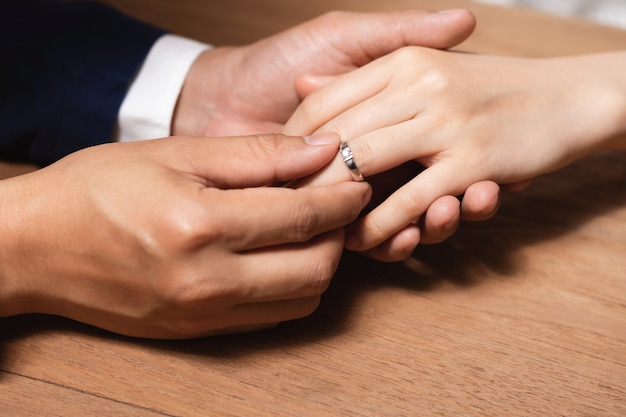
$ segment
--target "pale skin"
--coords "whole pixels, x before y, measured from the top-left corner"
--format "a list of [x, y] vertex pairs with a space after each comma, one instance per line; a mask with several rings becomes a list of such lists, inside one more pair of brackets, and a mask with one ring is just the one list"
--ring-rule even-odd
[[[525, 59], [447, 52], [408, 46], [344, 76], [331, 79], [310, 77], [301, 81], [303, 91], [310, 93], [285, 127], [285, 132], [336, 132], [349, 143], [359, 167], [365, 177], [384, 172], [409, 161], [415, 161], [426, 167], [424, 171], [401, 182], [396, 180], [393, 193], [349, 228], [346, 248], [384, 258], [386, 242], [407, 230], [411, 231], [430, 205], [442, 196], [462, 194], [471, 184], [487, 181], [524, 187], [536, 176], [558, 169], [594, 151], [605, 149], [626, 149], [626, 78], [622, 69], [626, 66], [626, 52], [543, 59]], [[331, 165], [305, 182], [311, 185], [327, 184], [351, 179], [343, 160], [337, 157]]]

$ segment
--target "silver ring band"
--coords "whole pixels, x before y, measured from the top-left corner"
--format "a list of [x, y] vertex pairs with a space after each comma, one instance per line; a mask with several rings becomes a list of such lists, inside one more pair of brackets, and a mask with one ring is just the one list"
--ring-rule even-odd
[[340, 148], [340, 152], [342, 156], [343, 160], [350, 171], [355, 181], [362, 181], [364, 180], [363, 176], [360, 171], [354, 160], [352, 152], [347, 142], [341, 142]]

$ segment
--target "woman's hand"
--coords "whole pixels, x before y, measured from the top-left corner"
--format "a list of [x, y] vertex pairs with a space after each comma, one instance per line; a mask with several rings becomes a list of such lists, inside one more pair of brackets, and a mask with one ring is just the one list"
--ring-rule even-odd
[[[348, 248], [357, 251], [370, 251], [417, 222], [439, 197], [467, 192], [472, 185], [492, 181], [501, 184], [526, 184], [535, 176], [560, 167], [600, 147], [616, 146], [614, 138], [624, 132], [626, 119], [625, 80], [620, 70], [625, 60], [624, 53], [534, 60], [445, 52], [408, 46], [349, 74], [331, 81], [308, 96], [285, 127], [285, 132], [336, 132], [349, 143], [358, 166], [366, 178], [412, 161], [418, 162], [426, 169], [404, 183], [398, 183], [396, 191], [354, 225], [346, 242]], [[328, 168], [307, 180], [308, 184], [326, 184], [349, 179], [350, 175], [341, 158], [337, 157]]]
[[42, 170], [0, 182], [0, 260], [0, 314], [45, 313], [67, 317], [126, 335], [156, 338], [181, 338], [255, 329], [307, 315], [315, 309], [338, 264], [343, 248], [343, 226], [354, 220], [370, 198], [369, 185], [349, 183], [296, 190], [272, 185], [309, 175], [325, 166], [335, 154], [339, 140], [334, 134], [308, 139], [318, 146], [305, 143], [301, 138], [268, 135], [255, 137], [203, 138], [172, 138], [131, 143], [104, 145], [79, 151]]
[[280, 131], [300, 102], [296, 89], [296, 79], [303, 74], [313, 74], [317, 76], [333, 76], [346, 73], [404, 46], [415, 45], [437, 48], [449, 48], [463, 41], [473, 32], [475, 18], [467, 10], [452, 10], [436, 13], [417, 10], [405, 10], [393, 12], [377, 13], [331, 12], [249, 45], [241, 47], [222, 47], [203, 52], [193, 65], [184, 84], [173, 120], [173, 134], [211, 137], [276, 132]]

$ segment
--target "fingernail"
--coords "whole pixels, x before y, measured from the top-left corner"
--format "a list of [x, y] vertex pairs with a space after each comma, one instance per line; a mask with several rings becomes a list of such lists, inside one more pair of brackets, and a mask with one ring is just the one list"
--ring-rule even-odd
[[335, 143], [338, 144], [339, 142], [339, 137], [336, 133], [332, 132], [326, 132], [324, 133], [320, 133], [309, 136], [303, 138], [305, 142], [310, 145], [326, 145]]

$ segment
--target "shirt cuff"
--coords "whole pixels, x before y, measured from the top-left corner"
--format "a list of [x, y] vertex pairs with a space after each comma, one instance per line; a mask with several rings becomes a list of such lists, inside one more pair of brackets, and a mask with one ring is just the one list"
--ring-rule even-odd
[[188, 72], [190, 68], [200, 53], [213, 47], [209, 45], [175, 35], [167, 34], [159, 38], [152, 47], [136, 77], [132, 83], [123, 101], [118, 114], [118, 124], [114, 140], [122, 142], [165, 137], [170, 135], [172, 118], [178, 98]]

